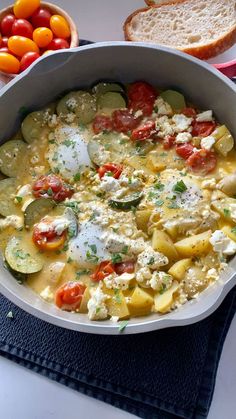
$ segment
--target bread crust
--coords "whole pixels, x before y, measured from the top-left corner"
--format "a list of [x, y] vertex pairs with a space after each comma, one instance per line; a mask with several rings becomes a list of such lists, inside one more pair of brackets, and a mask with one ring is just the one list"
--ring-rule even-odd
[[[208, 59], [217, 55], [223, 52], [232, 46], [236, 43], [236, 23], [230, 31], [225, 34], [214, 41], [211, 41], [207, 44], [202, 45], [193, 47], [182, 48], [178, 48], [170, 47], [186, 53], [201, 59]], [[141, 8], [135, 11], [129, 15], [124, 23], [123, 27], [125, 39], [127, 41], [137, 41], [134, 37], [129, 36], [129, 26], [133, 18], [140, 13], [145, 12], [153, 8], [160, 8], [164, 5], [173, 5], [183, 3], [189, 0], [171, 0], [167, 3], [158, 5], [159, 4], [152, 5], [148, 7]], [[150, 2], [150, 0], [145, 0], [146, 2]], [[161, 46], [165, 46], [162, 43]]]

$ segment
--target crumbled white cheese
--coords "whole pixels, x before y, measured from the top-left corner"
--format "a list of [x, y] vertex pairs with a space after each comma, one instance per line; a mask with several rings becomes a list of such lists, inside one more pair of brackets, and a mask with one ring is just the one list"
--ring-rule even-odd
[[137, 282], [141, 283], [146, 282], [151, 279], [152, 275], [152, 271], [147, 267], [141, 267], [136, 273], [136, 278]]
[[167, 116], [162, 116], [156, 119], [156, 128], [158, 131], [158, 136], [161, 138], [163, 138], [168, 135], [173, 135], [175, 131], [174, 132], [174, 128], [170, 123], [170, 121]]
[[70, 225], [70, 221], [66, 218], [60, 217], [58, 217], [49, 222], [47, 222], [47, 217], [45, 217], [42, 221], [38, 223], [37, 227], [40, 232], [45, 233], [43, 232], [55, 231], [57, 235], [61, 235]]
[[206, 278], [209, 279], [215, 280], [218, 279], [219, 276], [217, 270], [214, 268], [212, 268], [208, 270], [207, 273]]
[[212, 136], [208, 136], [201, 139], [201, 148], [203, 148], [207, 150], [210, 150], [215, 143], [215, 138]]
[[198, 122], [205, 122], [212, 121], [213, 119], [213, 114], [212, 110], [209, 110], [202, 112], [197, 115], [196, 120]]
[[48, 124], [49, 128], [55, 128], [58, 124], [58, 118], [56, 114], [52, 114], [54, 115], [50, 115], [48, 119]]
[[21, 229], [24, 225], [23, 217], [22, 217], [15, 215], [10, 215], [3, 219], [0, 219], [0, 231], [6, 228], [11, 226], [12, 227], [16, 229]]
[[193, 118], [189, 118], [182, 114], [176, 114], [172, 117], [172, 121], [175, 123], [175, 127], [174, 128], [177, 133], [185, 131], [190, 127], [193, 120]]
[[100, 184], [99, 189], [105, 192], [112, 192], [116, 191], [120, 188], [120, 184], [119, 181], [112, 176], [109, 176], [105, 175], [102, 179], [101, 183]]
[[108, 296], [102, 292], [102, 291], [99, 285], [95, 290], [91, 288], [91, 297], [88, 302], [87, 306], [88, 310], [88, 316], [90, 320], [99, 320], [107, 318], [108, 314], [108, 310], [105, 304], [106, 299], [107, 300]]
[[141, 117], [143, 114], [142, 110], [138, 109], [140, 110], [138, 110], [134, 113], [134, 117], [137, 118]]
[[110, 321], [114, 323], [118, 322], [119, 318], [119, 316], [111, 316]]
[[154, 109], [157, 108], [157, 114], [160, 115], [172, 115], [173, 113], [173, 111], [170, 105], [160, 96], [158, 96], [154, 104]]
[[54, 298], [54, 295], [52, 291], [51, 290], [50, 286], [47, 286], [42, 292], [41, 290], [40, 297], [49, 302], [52, 302]]
[[165, 290], [171, 287], [173, 281], [173, 277], [165, 272], [163, 271], [154, 271], [151, 278], [147, 284], [150, 285], [151, 288], [156, 291], [161, 291], [159, 290], [165, 289]]
[[120, 275], [112, 274], [108, 275], [110, 276], [105, 277], [103, 281], [108, 289], [119, 289], [124, 290], [128, 289], [131, 279], [132, 281], [135, 277], [135, 274], [133, 273], [126, 273], [126, 272]]
[[192, 135], [188, 132], [185, 132], [177, 134], [176, 139], [176, 143], [179, 144], [189, 142], [192, 140]]
[[236, 243], [227, 236], [220, 230], [216, 230], [211, 236], [210, 240], [209, 240], [213, 247], [214, 251], [224, 255], [232, 255], [236, 253]]
[[22, 197], [22, 198], [28, 195], [32, 195], [31, 194], [32, 189], [30, 184], [27, 184], [21, 187], [20, 188], [17, 192], [16, 196], [18, 197]]
[[72, 111], [75, 110], [76, 106], [77, 106], [77, 102], [75, 98], [72, 97], [70, 98], [66, 101], [66, 105], [68, 109]]
[[153, 250], [152, 246], [147, 246], [147, 247], [143, 252], [139, 254], [137, 259], [137, 263], [139, 267], [147, 267], [152, 270], [155, 270], [164, 265], [168, 264], [168, 258], [161, 253]]
[[[145, 248], [145, 243], [143, 239], [141, 238], [134, 240], [128, 238], [120, 234], [113, 233], [105, 231], [101, 237], [101, 240], [105, 243], [105, 247], [108, 252], [113, 253], [121, 253], [124, 260], [131, 256], [136, 255], [142, 252]], [[124, 249], [127, 247], [127, 253], [123, 255], [122, 253]]]

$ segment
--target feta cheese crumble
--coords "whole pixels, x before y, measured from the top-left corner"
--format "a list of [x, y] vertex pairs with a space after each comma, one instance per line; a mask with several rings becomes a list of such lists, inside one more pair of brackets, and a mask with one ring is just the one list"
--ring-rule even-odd
[[208, 136], [201, 139], [201, 148], [203, 148], [207, 150], [210, 150], [215, 143], [215, 138], [212, 136]]
[[216, 230], [211, 236], [210, 240], [209, 240], [213, 247], [214, 251], [224, 255], [228, 255], [228, 256], [232, 255], [236, 253], [236, 243], [227, 236], [220, 230]]
[[88, 316], [90, 320], [97, 320], [106, 319], [108, 315], [108, 310], [105, 304], [106, 299], [107, 301], [108, 295], [104, 294], [99, 285], [95, 290], [91, 289], [90, 291], [91, 293], [91, 297], [88, 302], [87, 306], [88, 310]]

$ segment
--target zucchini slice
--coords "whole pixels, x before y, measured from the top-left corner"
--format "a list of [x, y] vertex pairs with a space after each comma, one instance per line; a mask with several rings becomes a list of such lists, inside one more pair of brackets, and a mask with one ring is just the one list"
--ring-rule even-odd
[[0, 146], [0, 168], [1, 172], [7, 176], [12, 177], [16, 177], [19, 171], [19, 167], [20, 167], [25, 156], [27, 152], [27, 144], [20, 140], [10, 140]]
[[87, 92], [83, 91], [72, 91], [66, 95], [58, 102], [57, 107], [57, 114], [66, 120], [67, 115], [73, 113], [76, 115], [77, 121], [81, 124], [86, 124], [90, 123], [93, 119], [96, 113], [97, 108], [96, 105], [96, 97]]
[[49, 133], [49, 128], [47, 125], [47, 110], [43, 110], [39, 111], [36, 111], [29, 114], [26, 117], [23, 121], [21, 125], [21, 128], [23, 136], [25, 141], [30, 144], [36, 140], [39, 140]]
[[125, 89], [123, 85], [118, 83], [110, 83], [104, 82], [100, 82], [98, 83], [92, 87], [92, 93], [97, 94], [95, 95], [99, 96], [102, 94], [109, 92], [116, 92], [125, 93]]
[[111, 161], [117, 163], [121, 163], [126, 157], [130, 156], [133, 152], [133, 145], [128, 136], [125, 138], [123, 134], [111, 132], [112, 133], [105, 133], [97, 137], [93, 137], [88, 143], [87, 147], [89, 156], [92, 162], [98, 166], [107, 163]]
[[17, 214], [19, 213], [19, 209], [17, 205], [14, 202], [15, 194], [16, 196], [17, 183], [16, 179], [12, 178], [8, 178], [0, 181], [0, 214], [5, 217], [13, 214]]
[[53, 199], [40, 198], [31, 202], [26, 208], [24, 214], [24, 223], [26, 228], [30, 228], [53, 209], [56, 205], [55, 201], [51, 200]]
[[5, 250], [5, 258], [11, 269], [19, 273], [26, 274], [35, 273], [39, 271], [43, 268], [43, 262], [42, 258], [38, 252], [38, 250], [33, 248], [30, 244], [25, 241], [24, 242], [19, 238], [13, 236], [8, 243]]
[[143, 193], [141, 192], [137, 192], [123, 198], [117, 199], [110, 199], [109, 201], [109, 205], [114, 208], [124, 210], [128, 210], [132, 208], [132, 207], [136, 207], [139, 204], [143, 197]]
[[172, 109], [176, 110], [180, 110], [185, 108], [186, 106], [186, 104], [184, 96], [180, 93], [176, 91], [172, 90], [167, 90], [163, 92], [159, 95], [171, 106]]
[[103, 94], [98, 97], [97, 104], [99, 109], [119, 109], [126, 108], [126, 101], [123, 95], [117, 92], [108, 92]]
[[7, 262], [5, 259], [4, 266], [11, 274], [16, 280], [19, 284], [21, 284], [25, 282], [27, 277], [26, 274], [21, 273], [13, 270]]

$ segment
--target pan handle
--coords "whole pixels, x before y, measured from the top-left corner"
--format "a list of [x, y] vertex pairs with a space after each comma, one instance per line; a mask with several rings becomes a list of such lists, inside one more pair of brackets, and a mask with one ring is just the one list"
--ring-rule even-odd
[[236, 77], [236, 59], [235, 59], [228, 62], [216, 64], [214, 64], [212, 65], [226, 76], [230, 78], [232, 78]]

